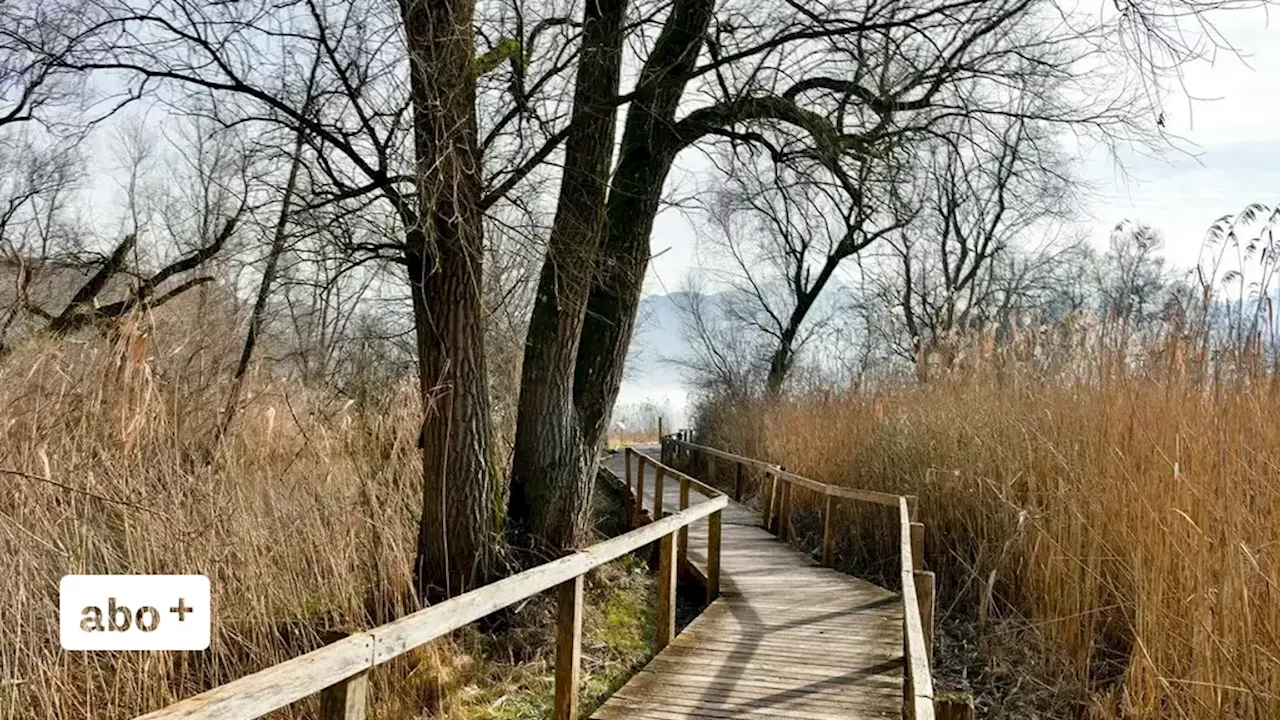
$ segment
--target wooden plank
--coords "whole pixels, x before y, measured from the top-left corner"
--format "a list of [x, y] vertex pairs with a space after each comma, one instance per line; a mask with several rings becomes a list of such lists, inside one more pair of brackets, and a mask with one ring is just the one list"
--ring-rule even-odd
[[369, 679], [368, 675], [369, 671], [365, 670], [324, 690], [321, 696], [321, 720], [365, 720], [366, 716]]
[[578, 576], [559, 585], [557, 629], [556, 672], [553, 717], [557, 720], [576, 720], [578, 712], [578, 694], [580, 678], [584, 576]]
[[679, 699], [701, 701], [711, 698], [731, 700], [745, 704], [777, 696], [787, 696], [791, 704], [812, 707], [828, 707], [834, 710], [847, 707], [869, 697], [896, 700], [900, 695], [900, 683], [897, 678], [886, 678], [878, 685], [871, 685], [865, 682], [851, 683], [841, 686], [830, 685], [811, 687], [806, 683], [794, 683], [786, 681], [756, 681], [748, 683], [736, 676], [718, 677], [712, 674], [670, 673], [657, 673], [645, 669], [636, 674], [637, 684], [619, 693], [623, 697], [642, 698], [650, 694], [659, 694], [665, 702]]
[[676, 613], [677, 569], [675, 559], [674, 536], [669, 534], [662, 537], [660, 541], [659, 580], [657, 617], [656, 650], [659, 652], [670, 644], [675, 635]]
[[[859, 718], [882, 717], [877, 715], [852, 716], [847, 711], [838, 712], [822, 709], [801, 709], [790, 707], [751, 707], [729, 702], [708, 701], [697, 703], [665, 703], [633, 699], [617, 695], [605, 705], [595, 711], [591, 716], [596, 720], [768, 720], [859, 720]], [[900, 715], [892, 720], [900, 720]]]
[[372, 657], [373, 639], [368, 633], [361, 633], [336, 642], [314, 651], [231, 682], [140, 717], [136, 720], [216, 720], [250, 720], [314, 694], [373, 667]]

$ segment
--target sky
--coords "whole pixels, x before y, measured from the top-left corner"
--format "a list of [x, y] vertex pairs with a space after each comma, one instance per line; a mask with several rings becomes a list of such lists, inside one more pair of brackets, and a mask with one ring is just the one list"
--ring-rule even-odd
[[[1123, 219], [1141, 222], [1157, 227], [1165, 236], [1165, 254], [1175, 267], [1189, 268], [1196, 263], [1204, 233], [1213, 221], [1255, 202], [1280, 203], [1280, 17], [1269, 18], [1264, 11], [1237, 11], [1216, 16], [1214, 23], [1238, 50], [1187, 65], [1164, 102], [1165, 128], [1180, 151], [1170, 151], [1161, 159], [1128, 150], [1113, 158], [1100, 149], [1078, 159], [1077, 174], [1093, 189], [1084, 202], [1084, 226], [1099, 249], [1105, 246], [1110, 229]], [[690, 270], [700, 267], [694, 218], [677, 207], [664, 210], [657, 220], [652, 241], [654, 257], [645, 284], [645, 294], [663, 294], [681, 289]], [[708, 160], [694, 151], [680, 156], [669, 187], [676, 198], [691, 196], [713, 176]]]

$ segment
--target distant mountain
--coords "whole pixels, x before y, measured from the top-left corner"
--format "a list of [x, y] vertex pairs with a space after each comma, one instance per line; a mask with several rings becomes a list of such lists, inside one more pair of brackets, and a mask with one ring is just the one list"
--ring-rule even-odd
[[[681, 369], [673, 361], [689, 357], [690, 349], [684, 333], [685, 319], [680, 305], [692, 294], [686, 290], [667, 294], [646, 296], [641, 301], [637, 317], [636, 327], [629, 350], [615, 418], [636, 414], [639, 405], [663, 408], [669, 427], [684, 423], [688, 394]], [[720, 298], [719, 294], [705, 296], [704, 301], [713, 304]]]

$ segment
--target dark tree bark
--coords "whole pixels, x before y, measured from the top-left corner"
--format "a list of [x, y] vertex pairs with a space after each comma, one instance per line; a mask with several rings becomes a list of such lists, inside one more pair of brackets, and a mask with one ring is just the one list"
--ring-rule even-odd
[[600, 0], [586, 3], [581, 54], [578, 61], [572, 122], [575, 126], [566, 143], [565, 165], [556, 212], [529, 327], [522, 370], [518, 423], [511, 483], [510, 524], [515, 544], [541, 555], [579, 547], [587, 538], [597, 447], [581, 425], [573, 393], [573, 372], [585, 319], [587, 300], [596, 274], [609, 176], [613, 156], [626, 0]]
[[575, 370], [574, 393], [586, 441], [594, 459], [604, 441], [609, 418], [619, 390], [649, 258], [649, 240], [660, 204], [663, 185], [680, 149], [702, 135], [674, 121], [690, 72], [694, 67], [714, 9], [712, 0], [676, 0], [641, 74], [640, 85], [654, 89], [641, 95], [629, 108], [617, 166], [608, 200], [601, 270], [591, 291]]
[[475, 105], [473, 0], [404, 0], [401, 5], [409, 53], [418, 187], [418, 226], [408, 228], [405, 255], [411, 289], [424, 417], [421, 438], [424, 468], [423, 506], [414, 577], [421, 595], [429, 600], [455, 595], [483, 583], [491, 573], [502, 496], [493, 473], [490, 413], [483, 342], [482, 269], [483, 252], [480, 162]]

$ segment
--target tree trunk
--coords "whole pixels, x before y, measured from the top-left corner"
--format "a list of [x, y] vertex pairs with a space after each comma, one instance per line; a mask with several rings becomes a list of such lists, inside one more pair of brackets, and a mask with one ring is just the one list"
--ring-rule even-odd
[[458, 594], [483, 583], [492, 571], [502, 499], [491, 462], [491, 424], [483, 342], [481, 181], [475, 105], [474, 0], [403, 0], [402, 7], [410, 63], [420, 222], [408, 228], [405, 252], [412, 296], [424, 417], [421, 437], [424, 476], [422, 513], [414, 575], [419, 593], [429, 601]]
[[680, 137], [675, 128], [675, 114], [686, 85], [684, 78], [695, 63], [714, 8], [712, 0], [676, 0], [640, 78], [641, 86], [655, 85], [658, 89], [642, 94], [629, 108], [618, 162], [608, 200], [601, 270], [590, 294], [574, 378], [574, 393], [586, 444], [594, 452], [601, 446], [618, 392], [633, 330], [649, 256], [650, 236], [659, 207], [663, 185], [678, 151], [692, 139]]
[[792, 339], [783, 337], [771, 357], [769, 369], [766, 381], [766, 394], [776, 397], [781, 394], [782, 387], [789, 373], [792, 362]]
[[576, 128], [567, 141], [563, 178], [547, 254], [541, 274], [525, 348], [511, 487], [510, 526], [515, 543], [539, 555], [554, 554], [580, 546], [587, 538], [598, 447], [584, 435], [574, 401], [573, 375], [590, 290], [595, 279], [614, 142], [617, 110], [613, 100], [618, 93], [626, 0], [600, 0], [585, 4], [582, 48], [576, 78], [573, 117]]

